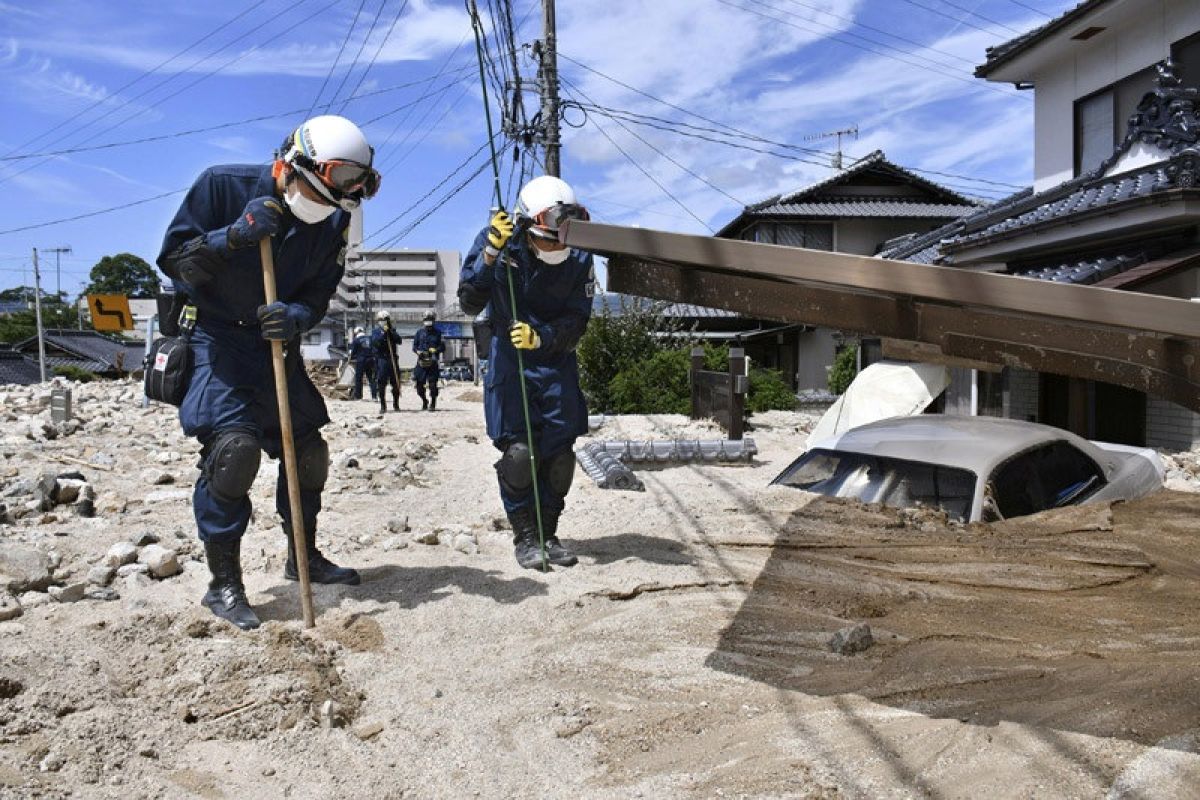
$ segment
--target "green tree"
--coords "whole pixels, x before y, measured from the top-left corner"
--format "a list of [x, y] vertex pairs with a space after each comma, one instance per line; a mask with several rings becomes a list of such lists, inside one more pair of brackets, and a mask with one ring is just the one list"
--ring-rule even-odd
[[691, 396], [689, 376], [690, 357], [688, 349], [661, 350], [646, 359], [639, 360], [617, 374], [612, 381], [610, 387], [613, 410], [617, 413], [664, 413], [687, 414], [690, 409]]
[[856, 344], [847, 346], [838, 352], [829, 373], [828, 380], [829, 390], [836, 395], [840, 395], [844, 393], [857, 374], [857, 360], [858, 348]]
[[677, 346], [678, 323], [664, 316], [662, 312], [666, 304], [653, 302], [645, 299], [621, 296], [617, 310], [605, 302], [592, 317], [577, 349], [580, 372], [580, 383], [590, 410], [597, 413], [615, 411], [611, 384], [618, 374], [640, 362], [650, 359], [663, 349]]
[[[36, 335], [36, 317], [34, 309], [0, 316], [0, 343], [16, 343]], [[75, 307], [54, 303], [45, 303], [42, 308], [43, 325], [46, 329], [63, 328], [77, 329], [79, 323], [78, 311]]]
[[121, 253], [114, 256], [105, 256], [93, 267], [89, 274], [90, 282], [83, 292], [85, 294], [123, 294], [132, 298], [153, 298], [158, 291], [160, 284], [158, 276], [153, 267], [141, 258], [130, 253]]

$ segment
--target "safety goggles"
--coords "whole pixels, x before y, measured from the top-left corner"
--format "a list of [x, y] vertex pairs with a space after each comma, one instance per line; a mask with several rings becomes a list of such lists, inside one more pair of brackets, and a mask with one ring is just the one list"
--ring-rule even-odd
[[590, 220], [590, 216], [585, 206], [574, 204], [557, 203], [541, 211], [532, 217], [531, 233], [543, 238], [557, 239], [557, 232], [566, 220], [573, 219], [584, 221]]
[[294, 163], [302, 167], [315, 176], [327, 187], [335, 192], [345, 195], [352, 195], [363, 199], [373, 197], [377, 192], [381, 182], [381, 175], [370, 166], [347, 160], [329, 160], [318, 162], [301, 153], [296, 153], [293, 157]]

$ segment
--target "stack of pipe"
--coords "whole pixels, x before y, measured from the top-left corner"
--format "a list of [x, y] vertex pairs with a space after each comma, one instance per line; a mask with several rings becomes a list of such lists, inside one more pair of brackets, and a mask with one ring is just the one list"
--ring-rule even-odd
[[602, 488], [635, 491], [644, 491], [644, 485], [626, 465], [605, 450], [602, 443], [588, 443], [582, 448], [576, 451], [576, 458], [585, 472]]
[[702, 462], [715, 463], [750, 462], [758, 451], [753, 439], [733, 440], [630, 440], [587, 443], [576, 452], [576, 459], [587, 475], [601, 487], [621, 490], [644, 491], [644, 485], [625, 462], [636, 464], [657, 464]]

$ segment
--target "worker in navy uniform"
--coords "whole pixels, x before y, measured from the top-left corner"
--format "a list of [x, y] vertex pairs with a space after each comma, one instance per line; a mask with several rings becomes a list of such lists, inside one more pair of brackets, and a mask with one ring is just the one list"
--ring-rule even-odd
[[[413, 338], [413, 350], [417, 357], [417, 364], [413, 372], [416, 391], [422, 402], [422, 410], [436, 411], [440, 373], [439, 360], [444, 353], [445, 346], [441, 332], [436, 328], [436, 312], [430, 311], [424, 315], [422, 327]], [[426, 392], [428, 386], [428, 398]]]
[[[213, 579], [202, 601], [213, 613], [247, 630], [260, 624], [245, 595], [240, 562], [240, 543], [251, 516], [249, 494], [264, 449], [271, 458], [281, 458], [282, 446], [269, 340], [287, 343], [286, 370], [311, 581], [321, 583], [358, 584], [358, 572], [332, 564], [316, 547], [317, 519], [329, 461], [328, 448], [319, 431], [329, 420], [324, 402], [307, 375], [300, 358], [299, 337], [322, 319], [341, 278], [351, 210], [376, 192], [380, 178], [372, 166], [373, 151], [358, 126], [339, 116], [319, 116], [305, 122], [285, 140], [272, 165], [230, 165], [207, 168], [194, 183], [168, 228], [157, 264], [196, 310], [190, 341], [193, 365], [189, 386], [179, 412], [184, 433], [202, 443], [200, 473], [193, 491], [194, 515]], [[290, 542], [291, 514], [284, 465], [280, 460], [275, 504], [289, 535], [289, 552], [283, 575], [291, 581], [299, 578]], [[259, 242], [270, 237], [276, 269], [278, 301], [266, 305]]]
[[386, 398], [388, 385], [392, 387], [393, 409], [399, 412], [400, 376], [396, 373], [398, 369], [397, 350], [403, 340], [392, 326], [389, 311], [381, 310], [376, 315], [377, 326], [373, 330], [371, 336], [371, 350], [374, 355], [376, 367], [375, 376], [381, 415], [386, 413]]
[[[488, 435], [502, 455], [495, 464], [502, 501], [513, 527], [516, 560], [524, 568], [543, 567], [533, 490], [535, 479], [540, 500], [546, 561], [557, 566], [573, 566], [578, 560], [557, 538], [558, 523], [575, 472], [573, 441], [587, 430], [586, 406], [580, 388], [575, 348], [590, 318], [595, 282], [592, 255], [559, 244], [557, 234], [563, 220], [589, 218], [569, 185], [557, 178], [544, 175], [529, 182], [520, 192], [515, 222], [502, 210], [477, 237], [464, 262], [458, 295], [462, 310], [473, 315], [489, 307], [493, 332], [485, 384], [485, 413]], [[518, 367], [517, 350], [522, 352], [534, 452], [530, 454]], [[511, 308], [507, 272], [512, 274], [517, 309]]]
[[374, 355], [371, 350], [370, 340], [362, 327], [355, 328], [349, 353], [349, 357], [354, 366], [354, 370], [351, 399], [363, 399], [363, 385], [365, 377], [372, 400], [377, 397], [375, 374], [375, 362]]

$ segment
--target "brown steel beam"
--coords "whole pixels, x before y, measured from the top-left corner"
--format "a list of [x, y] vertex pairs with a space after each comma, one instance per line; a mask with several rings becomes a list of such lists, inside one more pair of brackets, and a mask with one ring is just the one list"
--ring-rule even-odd
[[926, 302], [750, 276], [744, 276], [618, 255], [610, 257], [608, 289], [633, 295], [717, 307], [759, 318], [824, 326], [864, 335], [923, 343], [936, 348], [951, 363], [964, 359], [1113, 383], [1156, 395], [1200, 413], [1200, 340], [1171, 338], [1101, 325]]
[[[1011, 313], [1015, 312], [1087, 323], [1101, 321], [1108, 326], [1189, 338], [1200, 338], [1200, 318], [1195, 305], [1185, 300], [1023, 278], [845, 254], [578, 221], [571, 221], [560, 235], [571, 246], [611, 257], [620, 256], [697, 267], [701, 270], [805, 284], [818, 284], [841, 291], [872, 292], [917, 300], [932, 300]], [[803, 321], [797, 316], [787, 321]], [[617, 272], [625, 262], [618, 261]]]

